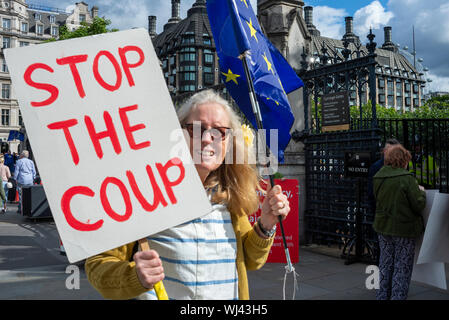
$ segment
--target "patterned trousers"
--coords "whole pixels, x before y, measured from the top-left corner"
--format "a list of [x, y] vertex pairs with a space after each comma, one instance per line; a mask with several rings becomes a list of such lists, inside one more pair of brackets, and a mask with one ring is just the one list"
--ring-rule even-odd
[[380, 250], [379, 268], [380, 276], [379, 290], [377, 290], [376, 295], [377, 300], [406, 300], [407, 297], [413, 269], [415, 246], [415, 238], [403, 238], [378, 234]]

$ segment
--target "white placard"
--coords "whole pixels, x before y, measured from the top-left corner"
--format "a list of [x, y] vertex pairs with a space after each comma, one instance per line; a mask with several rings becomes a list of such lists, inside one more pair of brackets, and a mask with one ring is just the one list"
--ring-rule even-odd
[[[422, 246], [424, 235], [421, 235], [416, 241], [413, 270], [411, 280], [416, 281], [437, 287], [446, 291], [447, 287], [445, 268], [445, 264], [441, 262], [433, 262], [423, 263], [417, 264], [418, 259]], [[426, 206], [422, 214], [423, 216], [424, 224], [426, 227], [426, 233], [430, 214], [431, 213], [435, 197], [439, 190], [426, 190]]]
[[449, 263], [449, 246], [448, 248], [449, 240], [449, 194], [436, 193], [432, 205], [426, 226], [426, 229], [424, 234], [421, 248], [417, 262], [419, 264], [433, 262], [440, 262]]
[[173, 148], [188, 150], [184, 137], [173, 141], [173, 132], [181, 130], [159, 63], [147, 31], [144, 28], [4, 50], [14, 89], [52, 213], [70, 262], [76, 262], [91, 256], [150, 235], [209, 213], [211, 206], [192, 161], [187, 161], [171, 156]]
[[447, 283], [445, 269], [445, 264], [440, 262], [434, 262], [432, 263], [416, 264], [413, 266], [412, 279], [414, 281], [420, 282], [429, 285], [445, 290], [447, 289]]

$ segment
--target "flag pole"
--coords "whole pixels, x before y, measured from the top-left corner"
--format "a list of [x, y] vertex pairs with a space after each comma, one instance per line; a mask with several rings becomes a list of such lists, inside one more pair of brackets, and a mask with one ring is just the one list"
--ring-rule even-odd
[[[251, 77], [246, 59], [247, 54], [248, 56], [249, 50], [240, 55], [239, 58], [243, 64], [248, 84], [249, 95], [253, 112], [255, 116], [258, 130], [263, 130], [263, 125], [261, 113], [259, 105], [257, 99], [255, 91], [253, 82]], [[287, 262], [288, 271], [292, 272], [294, 269], [292, 265], [287, 244], [281, 216], [278, 216], [280, 228], [281, 230], [284, 248], [285, 253]], [[266, 154], [268, 161], [265, 168], [269, 169], [270, 165], [270, 150], [265, 140], [264, 142], [266, 149]], [[274, 178], [272, 174], [269, 174], [269, 176], [271, 187], [275, 186]]]

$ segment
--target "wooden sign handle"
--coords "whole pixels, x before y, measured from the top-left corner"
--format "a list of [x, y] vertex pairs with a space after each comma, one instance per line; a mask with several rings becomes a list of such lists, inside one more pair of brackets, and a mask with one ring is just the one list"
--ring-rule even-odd
[[[169, 300], [168, 296], [162, 281], [160, 281], [154, 285], [154, 289], [156, 293], [158, 300]], [[138, 241], [140, 248], [141, 251], [149, 251], [150, 249], [150, 247], [147, 238], [145, 238], [138, 240]]]

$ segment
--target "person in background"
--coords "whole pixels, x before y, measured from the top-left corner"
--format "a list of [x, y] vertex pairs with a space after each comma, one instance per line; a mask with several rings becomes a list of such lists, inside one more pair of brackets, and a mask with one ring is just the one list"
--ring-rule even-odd
[[[260, 202], [256, 191], [261, 189], [259, 184], [261, 180], [254, 163], [247, 160], [256, 158], [249, 154], [255, 151], [246, 145], [240, 120], [227, 101], [211, 90], [205, 90], [194, 95], [178, 110], [178, 117], [186, 139], [199, 176], [212, 204], [212, 211], [201, 217], [184, 224], [170, 228], [148, 238], [152, 250], [134, 253], [135, 243], [131, 243], [87, 259], [85, 265], [86, 274], [90, 283], [105, 297], [110, 299], [155, 298], [153, 286], [163, 279], [169, 299], [222, 299], [226, 300], [249, 299], [249, 291], [247, 270], [255, 270], [263, 267], [273, 242], [277, 222], [280, 217], [285, 218], [290, 210], [289, 203], [280, 186], [269, 187], [261, 209], [261, 215], [257, 223], [252, 227], [247, 217], [257, 210]], [[238, 164], [236, 160], [226, 158], [227, 151], [245, 155], [246, 160]]]
[[4, 160], [5, 158], [4, 164], [9, 167], [11, 175], [12, 174], [14, 173], [15, 164], [15, 160], [13, 155], [12, 155], [10, 150], [8, 150], [8, 152], [4, 154]]
[[380, 253], [379, 265], [380, 277], [380, 287], [376, 294], [378, 300], [405, 300], [407, 297], [413, 269], [415, 245], [415, 240], [424, 232], [424, 224], [422, 214], [426, 204], [426, 194], [423, 187], [419, 186], [412, 173], [406, 170], [412, 155], [401, 144], [388, 147], [384, 154], [384, 165], [374, 177], [373, 189], [376, 201], [376, 210], [373, 228], [378, 234]]
[[[4, 202], [2, 203], [6, 203], [7, 199], [5, 195], [5, 192], [3, 188], [0, 188], [0, 199]], [[2, 209], [0, 212], [3, 214], [6, 213], [6, 210]]]
[[32, 186], [36, 177], [36, 171], [34, 163], [32, 160], [28, 159], [30, 153], [26, 150], [22, 150], [19, 160], [17, 160], [14, 173], [14, 178], [17, 182], [17, 184], [19, 191], [19, 202], [18, 213], [23, 213], [21, 212], [22, 204], [22, 188], [25, 187]]
[[4, 190], [5, 200], [3, 200], [3, 205], [2, 212], [5, 213], [6, 211], [7, 206], [8, 190], [7, 185], [8, 181], [11, 176], [10, 172], [9, 167], [4, 164], [5, 160], [3, 156], [0, 156], [0, 175], [2, 183], [2, 189]]

